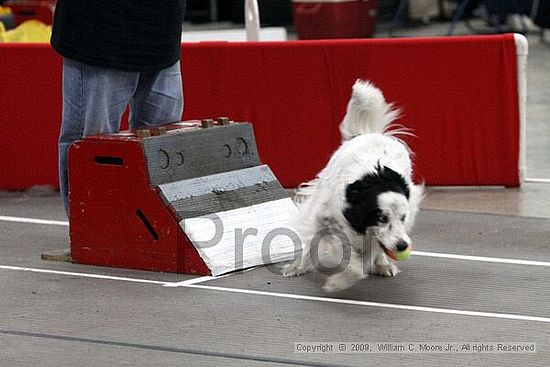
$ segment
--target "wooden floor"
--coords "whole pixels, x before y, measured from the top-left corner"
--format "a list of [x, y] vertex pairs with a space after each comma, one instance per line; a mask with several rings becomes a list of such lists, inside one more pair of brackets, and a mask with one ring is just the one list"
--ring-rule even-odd
[[[3, 234], [0, 238], [0, 366], [72, 366], [77, 359], [85, 366], [123, 365], [134, 366], [279, 366], [289, 365], [340, 366], [384, 365], [415, 366], [467, 365], [508, 366], [546, 366], [550, 356], [550, 291], [548, 287], [550, 260], [548, 243], [549, 219], [424, 210], [420, 214], [414, 236], [418, 253], [400, 265], [403, 272], [394, 278], [370, 277], [350, 290], [326, 295], [320, 289], [324, 276], [314, 272], [298, 278], [282, 278], [277, 265], [259, 268], [219, 278], [189, 276], [97, 267], [39, 260], [41, 252], [66, 247], [68, 231], [57, 196], [29, 197], [12, 195], [0, 199], [0, 230]], [[371, 344], [412, 343], [535, 343], [537, 353], [296, 353], [295, 343], [365, 343]], [[52, 222], [23, 223], [17, 217], [48, 219]]]

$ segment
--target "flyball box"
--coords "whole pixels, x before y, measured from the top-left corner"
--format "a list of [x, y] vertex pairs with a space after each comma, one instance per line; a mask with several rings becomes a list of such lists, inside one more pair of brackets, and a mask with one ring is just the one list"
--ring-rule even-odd
[[210, 120], [182, 122], [160, 127], [131, 132], [127, 131], [112, 135], [89, 136], [71, 145], [69, 152], [69, 194], [71, 251], [72, 260], [77, 263], [190, 274], [217, 275], [249, 267], [293, 259], [296, 244], [290, 227], [297, 209], [267, 165], [261, 165], [251, 123], [233, 123], [224, 117], [216, 121]]

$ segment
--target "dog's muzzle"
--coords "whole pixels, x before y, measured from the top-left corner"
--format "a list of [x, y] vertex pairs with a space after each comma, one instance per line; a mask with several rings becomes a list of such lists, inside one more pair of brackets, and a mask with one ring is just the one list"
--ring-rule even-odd
[[[379, 241], [377, 241], [379, 245], [387, 256], [389, 257], [393, 260], [397, 261], [397, 259], [395, 256], [394, 252], [389, 249]], [[408, 245], [405, 241], [401, 241], [396, 244], [396, 250], [397, 252], [401, 252], [407, 250], [410, 246], [412, 250], [412, 244]]]

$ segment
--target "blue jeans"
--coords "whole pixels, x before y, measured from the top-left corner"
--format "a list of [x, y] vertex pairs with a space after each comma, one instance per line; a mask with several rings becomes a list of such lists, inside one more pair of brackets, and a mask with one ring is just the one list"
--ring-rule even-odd
[[67, 215], [69, 214], [68, 195], [68, 175], [67, 158], [69, 145], [87, 135], [98, 134], [111, 134], [119, 131], [121, 118], [127, 106], [130, 106], [129, 129], [137, 129], [161, 125], [181, 120], [183, 109], [182, 79], [179, 62], [163, 70], [156, 72], [138, 72], [96, 67], [64, 57], [63, 66], [63, 106], [62, 121], [59, 142], [59, 171], [61, 198]]

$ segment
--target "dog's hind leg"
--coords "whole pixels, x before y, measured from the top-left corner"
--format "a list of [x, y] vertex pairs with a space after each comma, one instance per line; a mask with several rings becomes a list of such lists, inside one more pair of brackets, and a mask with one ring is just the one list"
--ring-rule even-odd
[[360, 280], [365, 278], [368, 276], [363, 261], [364, 257], [356, 252], [355, 250], [352, 250], [350, 256], [350, 261], [346, 268], [340, 272], [329, 276], [323, 287], [322, 287], [325, 292], [337, 292], [351, 287]]
[[311, 238], [302, 242], [302, 251], [301, 256], [297, 257], [294, 261], [284, 267], [281, 273], [286, 277], [298, 276], [304, 274], [312, 268], [311, 255]]

